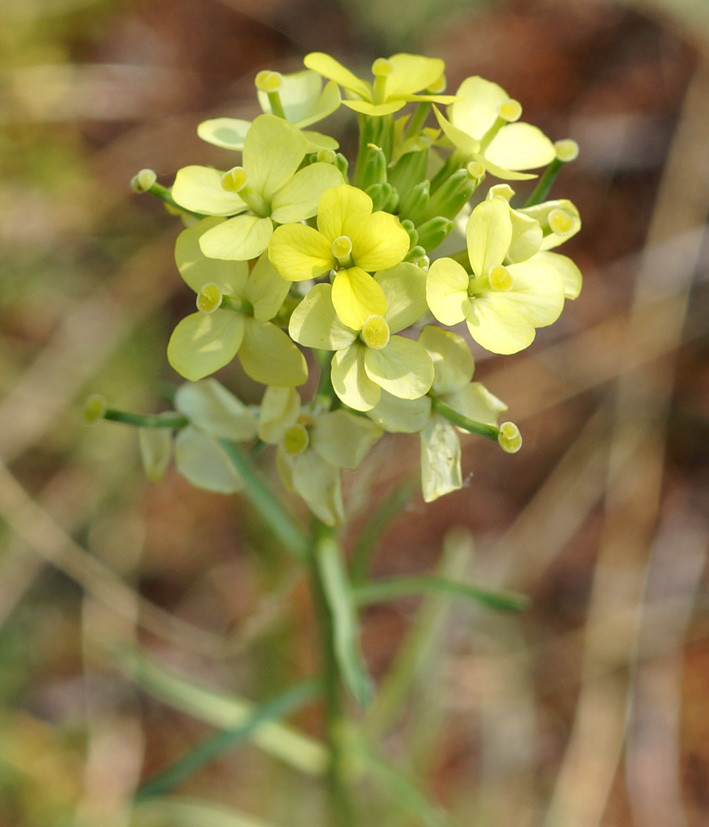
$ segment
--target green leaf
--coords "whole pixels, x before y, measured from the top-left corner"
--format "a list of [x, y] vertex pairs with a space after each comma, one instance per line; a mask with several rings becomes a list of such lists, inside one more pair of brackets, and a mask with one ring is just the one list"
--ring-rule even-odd
[[180, 759], [145, 783], [136, 793], [136, 801], [142, 801], [163, 794], [171, 790], [196, 771], [217, 757], [222, 753], [239, 745], [249, 738], [264, 722], [278, 720], [301, 708], [318, 693], [319, 687], [314, 682], [304, 682], [287, 690], [255, 709], [253, 715], [239, 727], [219, 733], [200, 744]]
[[[167, 704], [215, 727], [232, 730], [243, 726], [252, 719], [257, 709], [256, 704], [239, 696], [228, 694], [179, 675], [165, 668], [136, 647], [124, 646], [114, 646], [111, 651], [123, 671], [136, 683], [155, 697]], [[258, 724], [249, 735], [254, 744], [269, 754], [282, 760], [294, 768], [308, 775], [318, 776], [324, 773], [328, 761], [327, 752], [324, 746], [314, 739], [299, 732], [291, 726], [268, 719]]]
[[325, 597], [333, 617], [335, 655], [345, 684], [358, 702], [364, 706], [368, 705], [373, 695], [373, 683], [366, 670], [359, 646], [359, 625], [350, 583], [342, 560], [340, 547], [332, 536], [323, 536], [315, 548], [316, 562]]
[[431, 575], [378, 580], [355, 588], [354, 595], [357, 604], [362, 605], [385, 602], [423, 594], [440, 592], [481, 604], [497, 610], [518, 612], [527, 610], [530, 605], [530, 598], [520, 594], [507, 592], [495, 592], [483, 589], [464, 583], [449, 580]]

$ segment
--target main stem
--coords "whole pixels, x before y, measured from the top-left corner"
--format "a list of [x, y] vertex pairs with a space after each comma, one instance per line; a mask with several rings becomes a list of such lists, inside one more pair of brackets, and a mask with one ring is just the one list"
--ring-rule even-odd
[[325, 595], [316, 558], [319, 544], [323, 539], [331, 536], [333, 530], [314, 518], [312, 533], [312, 543], [308, 563], [308, 570], [316, 621], [320, 638], [326, 737], [329, 754], [329, 762], [326, 779], [330, 803], [332, 827], [355, 827], [356, 822], [345, 773], [345, 758], [342, 747], [342, 725], [344, 714], [342, 687], [335, 651], [333, 618]]

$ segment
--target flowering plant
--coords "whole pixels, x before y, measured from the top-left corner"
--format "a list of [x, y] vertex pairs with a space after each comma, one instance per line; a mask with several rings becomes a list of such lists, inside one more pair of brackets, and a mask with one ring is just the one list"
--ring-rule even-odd
[[[270, 519], [272, 528], [302, 561], [314, 551], [316, 588], [325, 596], [326, 644], [334, 648], [340, 675], [357, 699], [365, 703], [372, 690], [357, 645], [354, 591], [330, 530], [345, 520], [340, 472], [356, 469], [384, 432], [420, 435], [422, 496], [428, 502], [462, 487], [460, 431], [494, 439], [508, 453], [521, 448], [520, 432], [512, 422], [497, 423], [507, 406], [473, 377], [475, 367], [469, 339], [494, 354], [514, 354], [531, 345], [538, 328], [553, 324], [582, 287], [577, 265], [555, 250], [581, 228], [578, 211], [568, 199], [547, 200], [560, 167], [577, 155], [573, 141], [552, 142], [538, 128], [520, 121], [523, 108], [498, 85], [478, 77], [466, 78], [454, 94], [445, 94], [444, 61], [405, 53], [374, 61], [371, 80], [361, 79], [327, 54], [306, 55], [306, 70], [288, 76], [265, 70], [255, 77], [262, 113], [251, 122], [232, 118], [216, 118], [198, 125], [200, 138], [235, 154], [229, 170], [193, 165], [179, 170], [170, 189], [160, 185], [154, 172], [145, 169], [133, 178], [133, 189], [160, 197], [185, 225], [174, 246], [177, 270], [196, 295], [196, 310], [176, 325], [166, 351], [171, 366], [189, 382], [176, 390], [173, 412], [147, 418], [111, 409], [98, 397], [86, 406], [87, 421], [106, 418], [140, 425], [141, 456], [150, 479], [160, 479], [173, 456], [178, 471], [196, 486], [222, 493], [243, 492]], [[302, 498], [317, 519], [309, 541], [292, 523], [254, 470], [251, 453], [274, 445], [276, 466], [285, 486]], [[356, 113], [359, 135], [357, 154], [352, 164], [332, 136], [309, 129], [342, 106]], [[259, 406], [246, 405], [211, 375], [236, 360], [249, 377], [265, 387]], [[541, 177], [524, 198], [507, 182], [524, 185], [543, 167]], [[319, 373], [314, 392], [300, 393], [315, 369]], [[340, 823], [351, 823], [339, 788]]]

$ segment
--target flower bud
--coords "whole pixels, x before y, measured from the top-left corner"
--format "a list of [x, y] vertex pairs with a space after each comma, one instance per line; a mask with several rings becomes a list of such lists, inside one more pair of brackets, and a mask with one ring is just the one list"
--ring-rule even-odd
[[152, 169], [143, 169], [132, 178], [130, 184], [132, 190], [136, 193], [143, 193], [148, 192], [157, 181], [157, 175]]

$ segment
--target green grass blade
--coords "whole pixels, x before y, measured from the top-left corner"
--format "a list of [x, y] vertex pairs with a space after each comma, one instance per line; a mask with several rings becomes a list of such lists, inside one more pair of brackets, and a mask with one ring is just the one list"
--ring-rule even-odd
[[363, 706], [369, 705], [373, 694], [373, 684], [364, 663], [359, 644], [359, 624], [351, 587], [343, 561], [339, 545], [331, 534], [327, 534], [319, 539], [315, 549], [316, 563], [324, 595], [332, 616], [335, 653], [343, 681], [354, 697]]
[[312, 682], [305, 682], [285, 691], [256, 709], [253, 714], [242, 726], [219, 733], [203, 742], [165, 770], [156, 775], [144, 784], [137, 792], [135, 797], [138, 802], [162, 795], [171, 790], [200, 768], [227, 750], [232, 749], [253, 735], [259, 726], [269, 721], [273, 722], [297, 710], [319, 693], [319, 686]]
[[354, 591], [355, 600], [360, 605], [367, 605], [405, 598], [422, 594], [441, 593], [480, 603], [490, 608], [502, 611], [520, 612], [529, 608], [530, 602], [528, 597], [514, 593], [488, 591], [465, 583], [456, 582], [432, 575], [397, 578], [389, 578], [356, 587]]
[[[257, 710], [257, 704], [237, 696], [224, 693], [180, 676], [160, 665], [135, 647], [113, 647], [112, 653], [125, 673], [136, 683], [152, 695], [165, 703], [213, 726], [225, 730], [233, 730], [245, 726], [253, 717]], [[299, 732], [291, 726], [272, 720], [260, 722], [249, 735], [250, 740], [261, 749], [305, 774], [318, 776], [324, 773], [328, 762], [328, 752], [320, 742]]]

